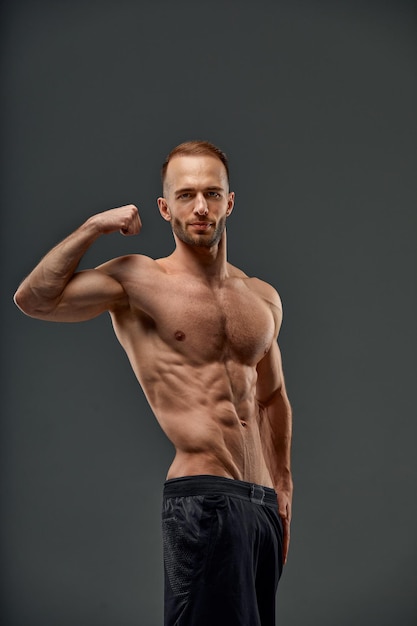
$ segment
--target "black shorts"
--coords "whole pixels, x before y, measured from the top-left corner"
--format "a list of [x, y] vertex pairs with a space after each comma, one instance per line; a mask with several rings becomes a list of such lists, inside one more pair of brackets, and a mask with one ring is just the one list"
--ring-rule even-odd
[[278, 513], [277, 495], [273, 489], [227, 478], [203, 475], [173, 479], [165, 482], [162, 519], [165, 578], [165, 626], [275, 626], [275, 596], [282, 569], [282, 523]]

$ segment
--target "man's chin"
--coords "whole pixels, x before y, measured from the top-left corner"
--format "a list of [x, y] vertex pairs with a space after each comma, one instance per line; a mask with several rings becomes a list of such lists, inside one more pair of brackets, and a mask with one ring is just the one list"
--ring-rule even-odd
[[221, 237], [217, 236], [213, 237], [213, 233], [206, 233], [191, 235], [185, 231], [174, 230], [174, 234], [184, 243], [191, 246], [197, 247], [201, 247], [210, 248], [216, 245], [219, 241]]
[[183, 242], [195, 247], [199, 247], [210, 248], [218, 243], [217, 238], [213, 239], [212, 237], [208, 237], [203, 235], [197, 235], [193, 237], [187, 237], [183, 239]]

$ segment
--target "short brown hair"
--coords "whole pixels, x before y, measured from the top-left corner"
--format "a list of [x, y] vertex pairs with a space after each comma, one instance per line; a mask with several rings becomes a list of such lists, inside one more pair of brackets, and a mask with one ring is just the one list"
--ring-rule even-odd
[[226, 169], [227, 179], [229, 184], [229, 169], [227, 156], [223, 151], [213, 144], [207, 141], [194, 140], [192, 141], [184, 142], [174, 148], [167, 156], [162, 166], [161, 173], [162, 185], [164, 185], [168, 165], [171, 159], [177, 156], [197, 156], [204, 155], [213, 156], [221, 161]]

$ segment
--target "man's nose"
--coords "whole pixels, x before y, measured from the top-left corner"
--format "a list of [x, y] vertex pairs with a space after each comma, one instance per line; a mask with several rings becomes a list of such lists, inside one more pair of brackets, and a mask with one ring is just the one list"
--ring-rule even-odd
[[208, 208], [207, 201], [203, 194], [198, 194], [196, 197], [195, 203], [194, 212], [199, 215], [207, 215], [208, 213]]

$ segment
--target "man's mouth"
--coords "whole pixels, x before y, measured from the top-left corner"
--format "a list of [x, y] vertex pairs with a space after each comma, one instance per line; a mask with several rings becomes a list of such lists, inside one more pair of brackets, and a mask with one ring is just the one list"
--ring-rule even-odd
[[211, 222], [194, 222], [189, 225], [193, 227], [193, 228], [205, 230], [209, 228], [212, 224]]

